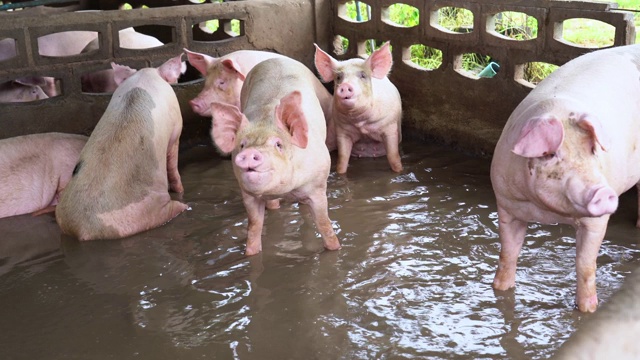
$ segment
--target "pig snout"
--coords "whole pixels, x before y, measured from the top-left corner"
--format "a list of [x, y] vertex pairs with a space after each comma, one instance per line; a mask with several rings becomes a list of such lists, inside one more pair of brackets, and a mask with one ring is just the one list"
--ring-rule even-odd
[[600, 186], [588, 192], [587, 201], [587, 210], [590, 216], [595, 217], [614, 213], [618, 205], [618, 197], [614, 190], [607, 186]]
[[198, 114], [202, 116], [209, 116], [211, 115], [210, 104], [208, 104], [201, 98], [196, 98], [189, 101], [190, 106], [191, 106], [193, 111]]
[[344, 100], [349, 100], [353, 98], [354, 96], [354, 88], [351, 84], [347, 83], [343, 83], [338, 86], [337, 93], [340, 98]]
[[244, 171], [255, 171], [259, 166], [263, 164], [264, 158], [261, 152], [255, 149], [246, 149], [241, 152], [236, 156], [235, 163], [238, 167]]

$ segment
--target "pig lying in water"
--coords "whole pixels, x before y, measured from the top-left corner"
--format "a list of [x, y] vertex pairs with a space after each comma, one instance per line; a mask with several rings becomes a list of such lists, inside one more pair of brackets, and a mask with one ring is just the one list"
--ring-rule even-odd
[[[365, 157], [377, 157], [386, 155], [391, 168], [395, 172], [403, 171], [399, 151], [399, 144], [401, 140], [401, 123], [402, 111], [400, 95], [397, 89], [387, 77], [393, 63], [388, 42], [375, 51], [365, 60], [358, 58], [341, 61], [337, 61], [316, 45], [315, 64], [320, 75], [325, 82], [334, 81], [334, 90], [331, 126], [335, 126], [335, 133], [338, 151], [337, 173], [346, 173], [350, 156]], [[328, 140], [328, 145], [332, 142]]]
[[609, 217], [617, 208], [619, 195], [638, 183], [640, 179], [640, 44], [597, 51], [584, 55], [565, 64], [538, 85], [517, 107], [508, 120], [496, 147], [491, 167], [491, 179], [497, 202], [501, 247], [499, 263], [493, 285], [496, 290], [505, 290], [515, 285], [517, 259], [523, 244], [528, 222], [572, 224], [576, 229], [576, 262], [577, 284], [576, 303], [579, 311], [594, 312], [598, 303], [595, 283], [597, 255], [606, 230]]
[[[165, 63], [157, 69], [147, 68], [136, 72], [119, 85], [102, 117], [90, 137], [73, 172], [73, 176], [61, 197], [56, 213], [56, 218], [63, 232], [74, 236], [81, 240], [110, 239], [126, 237], [164, 224], [186, 209], [188, 205], [171, 200], [168, 189], [182, 194], [183, 188], [178, 170], [179, 139], [182, 128], [182, 119], [177, 98], [169, 83], [175, 83], [186, 65], [180, 61], [182, 54]], [[124, 79], [129, 72], [126, 67], [115, 66], [115, 79]], [[125, 76], [120, 76], [121, 71], [125, 71]]]
[[322, 236], [325, 249], [336, 250], [341, 247], [329, 219], [326, 193], [330, 164], [330, 155], [325, 143], [326, 125], [320, 104], [315, 94], [313, 82], [317, 80], [312, 72], [302, 64], [292, 59], [280, 58], [267, 60], [255, 66], [248, 75], [242, 91], [243, 113], [234, 105], [214, 101], [211, 107], [213, 118], [212, 138], [222, 153], [231, 153], [234, 172], [241, 189], [244, 203], [249, 216], [246, 255], [254, 255], [262, 250], [261, 236], [266, 203], [286, 196], [310, 206], [317, 229]]
[[0, 140], [0, 218], [42, 211], [53, 210], [53, 206], [57, 205], [59, 195], [71, 178], [73, 169], [87, 140], [86, 136], [58, 133], [45, 133], [21, 136]]

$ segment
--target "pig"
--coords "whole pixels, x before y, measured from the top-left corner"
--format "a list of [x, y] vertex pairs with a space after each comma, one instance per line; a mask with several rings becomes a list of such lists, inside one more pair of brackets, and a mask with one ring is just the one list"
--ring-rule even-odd
[[622, 285], [602, 307], [594, 314], [579, 324], [578, 328], [550, 359], [554, 360], [603, 359], [630, 360], [640, 358], [640, 344], [637, 339], [637, 335], [640, 330], [640, 268], [629, 274]]
[[24, 135], [0, 140], [0, 218], [32, 213], [50, 212], [58, 202], [59, 195], [71, 179], [73, 169], [87, 140], [86, 136], [53, 132], [48, 133]]
[[15, 102], [27, 102], [41, 100], [49, 98], [43, 90], [41, 86], [46, 86], [47, 82], [41, 77], [25, 77], [2, 83], [0, 83], [0, 103]]
[[189, 102], [194, 112], [199, 115], [206, 117], [211, 117], [211, 108], [210, 104], [215, 101], [230, 104], [240, 108], [240, 97], [241, 89], [247, 74], [255, 65], [265, 60], [273, 58], [281, 58], [285, 56], [279, 54], [270, 52], [253, 50], [242, 50], [234, 52], [218, 58], [184, 49], [187, 55], [189, 63], [201, 73], [205, 78], [205, 82], [203, 90], [197, 96]]
[[[113, 93], [117, 87], [114, 77], [114, 69], [105, 69], [81, 75], [81, 81], [82, 91], [89, 93]], [[143, 49], [157, 47], [165, 45], [156, 38], [142, 33], [136, 32], [134, 28], [130, 27], [119, 31], [119, 43], [121, 48], [132, 49]], [[99, 39], [97, 38], [88, 44], [82, 51], [84, 53], [99, 49]]]
[[334, 89], [332, 113], [332, 120], [335, 132], [338, 154], [337, 173], [346, 174], [350, 156], [365, 157], [377, 157], [386, 155], [391, 168], [395, 172], [403, 171], [399, 151], [399, 145], [402, 136], [401, 131], [402, 106], [399, 92], [387, 77], [392, 67], [392, 59], [388, 41], [365, 60], [358, 58], [341, 61], [335, 59], [315, 45], [315, 66], [323, 81], [327, 82], [334, 81]]
[[528, 222], [572, 224], [576, 230], [576, 265], [577, 280], [576, 305], [581, 312], [593, 312], [597, 309], [596, 278], [596, 259], [606, 230], [609, 217], [617, 208], [619, 195], [640, 181], [640, 67], [640, 44], [595, 51], [572, 60], [561, 67], [544, 80], [524, 98], [508, 119], [495, 148], [490, 171], [492, 186], [496, 196], [501, 247], [499, 261], [493, 284], [495, 290], [505, 290], [515, 286], [516, 264], [524, 239]]
[[187, 205], [171, 199], [168, 189], [181, 194], [184, 190], [178, 170], [179, 139], [182, 129], [182, 119], [177, 98], [169, 83], [175, 83], [186, 67], [180, 55], [166, 62], [158, 68], [145, 68], [131, 74], [127, 67], [113, 65], [116, 81], [120, 82], [106, 110], [93, 131], [74, 169], [72, 178], [62, 194], [56, 212], [56, 219], [63, 233], [76, 237], [80, 240], [113, 239], [123, 238], [162, 225], [187, 209]]
[[277, 201], [281, 198], [296, 200], [309, 205], [315, 224], [323, 239], [324, 248], [335, 251], [341, 246], [329, 219], [326, 191], [331, 162], [329, 152], [325, 144], [326, 124], [313, 84], [318, 79], [307, 67], [293, 59], [275, 58], [258, 63], [248, 74], [241, 93], [242, 112], [237, 106], [223, 102], [213, 102], [211, 106], [212, 120], [212, 136], [217, 147], [224, 154], [231, 154], [233, 169], [241, 190], [244, 204], [248, 214], [248, 233], [245, 253], [249, 256], [259, 253], [262, 249], [261, 235], [265, 213], [265, 207], [269, 201]]
[[[184, 49], [187, 54], [189, 63], [199, 71], [205, 78], [204, 88], [194, 99], [189, 102], [194, 112], [205, 117], [211, 117], [211, 109], [210, 104], [215, 101], [230, 104], [239, 108], [241, 89], [247, 74], [254, 66], [262, 61], [273, 58], [288, 58], [285, 56], [271, 52], [252, 50], [242, 50], [231, 53], [218, 58]], [[327, 126], [327, 137], [326, 144], [330, 151], [336, 150], [334, 125], [331, 118], [333, 97], [320, 81], [316, 78], [312, 83], [316, 96], [320, 102]]]

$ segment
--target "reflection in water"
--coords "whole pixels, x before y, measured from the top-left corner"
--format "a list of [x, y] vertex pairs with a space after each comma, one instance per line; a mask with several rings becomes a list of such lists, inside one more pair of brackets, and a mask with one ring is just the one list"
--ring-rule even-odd
[[[403, 174], [389, 172], [386, 159], [353, 159], [347, 176], [330, 174], [328, 192], [330, 218], [344, 248], [335, 252], [325, 252], [307, 207], [288, 203], [266, 215], [262, 254], [248, 258], [243, 255], [247, 221], [240, 193], [228, 159], [218, 158], [211, 147], [194, 148], [181, 154], [181, 171], [186, 192], [182, 199], [194, 208], [162, 227], [123, 240], [82, 243], [61, 235], [51, 215], [14, 217], [0, 222], [0, 295], [4, 306], [0, 307], [0, 352], [2, 358], [47, 359], [83, 358], [222, 359], [365, 359], [384, 358], [477, 359], [538, 359], [548, 357], [577, 327], [585, 316], [572, 310], [575, 287], [575, 234], [571, 227], [531, 224], [520, 259], [515, 290], [495, 293], [491, 286], [499, 252], [495, 203], [488, 176], [489, 162], [438, 147], [404, 142]], [[622, 197], [620, 210], [613, 217], [598, 260], [598, 292], [604, 302], [640, 260], [636, 243], [639, 233], [634, 227], [635, 201], [631, 193]]]

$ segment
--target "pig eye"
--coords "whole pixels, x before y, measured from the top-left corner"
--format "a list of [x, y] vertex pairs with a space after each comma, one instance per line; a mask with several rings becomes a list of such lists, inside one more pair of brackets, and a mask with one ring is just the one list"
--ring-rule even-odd
[[241, 141], [240, 145], [240, 149], [244, 149], [244, 148], [246, 145], [246, 140], [242, 140], [244, 141]]
[[366, 73], [362, 71], [362, 72], [359, 73], [359, 77], [364, 80], [364, 79], [368, 78], [367, 77]]
[[338, 73], [336, 76], [336, 80], [339, 82], [343, 80], [344, 76], [342, 73]]
[[283, 145], [281, 141], [279, 140], [278, 139], [275, 143], [275, 147], [280, 151], [284, 150], [283, 149]]

